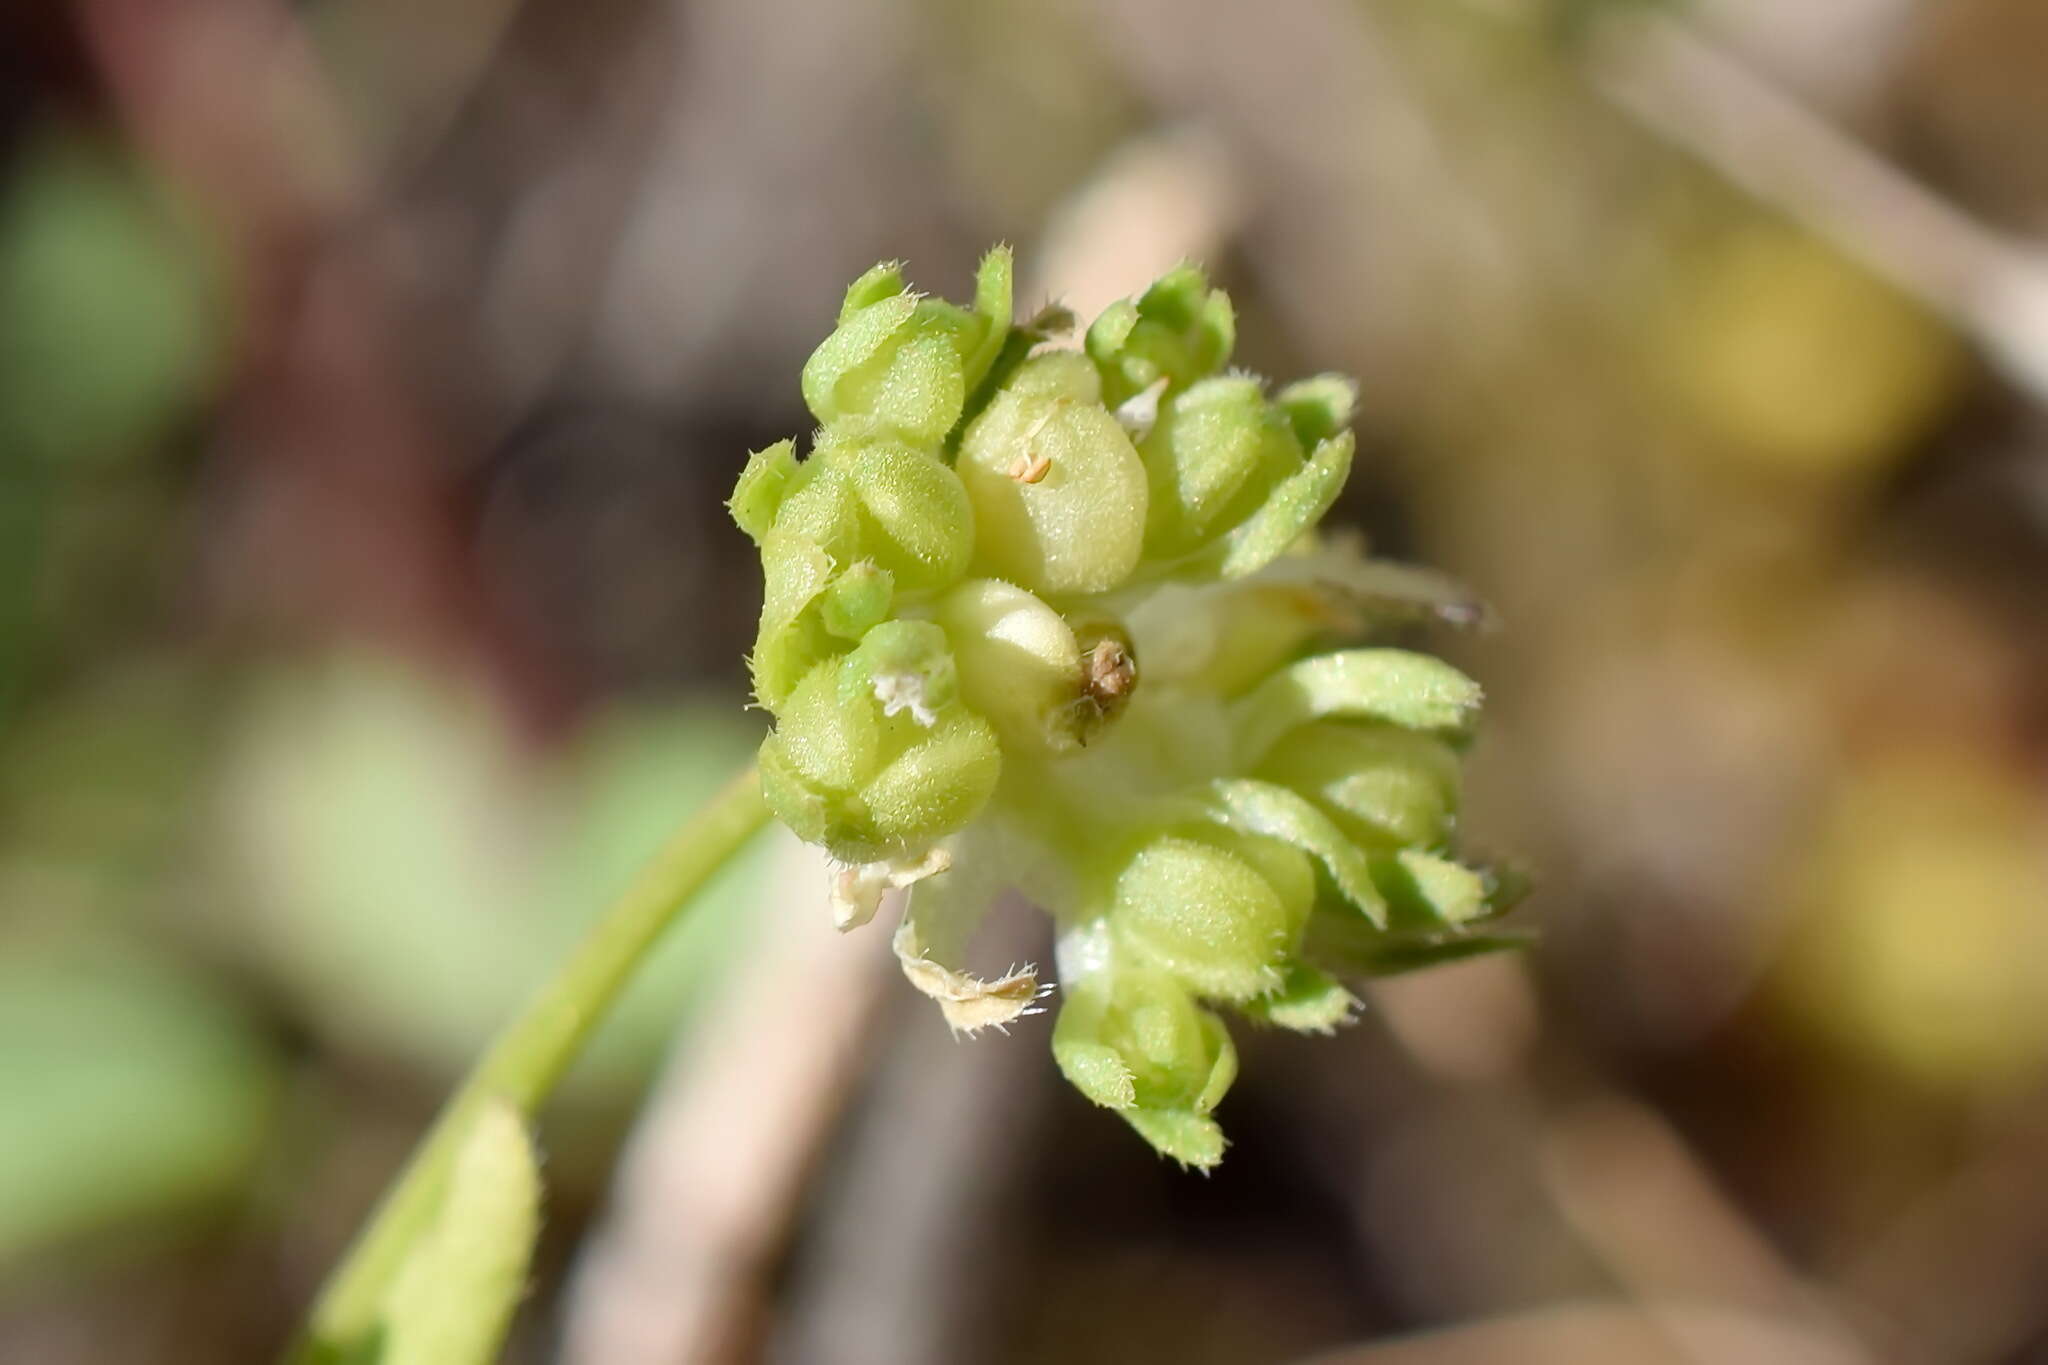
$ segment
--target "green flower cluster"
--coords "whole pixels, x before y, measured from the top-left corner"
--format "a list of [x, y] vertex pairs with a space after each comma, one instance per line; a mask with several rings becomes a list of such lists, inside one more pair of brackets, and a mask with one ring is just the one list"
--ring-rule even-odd
[[1215, 1005], [1281, 1028], [1327, 1032], [1358, 1006], [1337, 975], [1399, 970], [1504, 944], [1473, 932], [1510, 898], [1503, 879], [1451, 856], [1463, 745], [1480, 701], [1476, 684], [1436, 658], [1391, 648], [1334, 647], [1416, 614], [1469, 618], [1472, 604], [1440, 578], [1316, 542], [1312, 531], [1340, 490], [1352, 460], [1352, 383], [1326, 374], [1279, 389], [1225, 368], [1235, 339], [1232, 306], [1195, 267], [1181, 267], [1096, 319], [1078, 352], [1044, 345], [1070, 321], [1056, 310], [1013, 324], [1009, 251], [983, 259], [971, 308], [909, 293], [898, 265], [879, 265], [850, 286], [836, 329], [805, 364], [802, 393], [821, 426], [806, 459], [787, 440], [751, 457], [730, 507], [762, 553], [766, 597], [751, 666], [758, 700], [777, 720], [759, 755], [763, 792], [780, 819], [841, 862], [832, 897], [841, 928], [868, 920], [887, 888], [916, 885], [894, 943], [908, 975], [962, 1031], [1007, 1024], [1048, 990], [1029, 967], [984, 980], [963, 967], [968, 938], [993, 900], [1014, 890], [1055, 915], [1063, 999], [1052, 1045], [1062, 1071], [1088, 1098], [1118, 1111], [1160, 1151], [1190, 1165], [1213, 1165], [1224, 1146], [1211, 1112], [1235, 1076], [1236, 1054]]

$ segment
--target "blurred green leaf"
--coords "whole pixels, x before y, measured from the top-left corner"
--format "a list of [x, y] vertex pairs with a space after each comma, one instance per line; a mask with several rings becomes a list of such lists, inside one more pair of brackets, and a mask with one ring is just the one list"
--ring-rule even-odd
[[191, 1209], [234, 1190], [245, 1177], [268, 1125], [275, 1078], [272, 1059], [248, 1026], [204, 984], [133, 949], [11, 943], [0, 957], [0, 1222], [0, 1265], [112, 1224]]
[[403, 1263], [386, 1301], [377, 1365], [485, 1365], [495, 1357], [520, 1298], [539, 1227], [541, 1183], [531, 1140], [515, 1109], [502, 1103], [483, 1109], [457, 1159], [442, 1210]]
[[[225, 930], [298, 998], [326, 1037], [438, 1071], [456, 1070], [540, 981], [648, 856], [746, 759], [759, 734], [737, 706], [619, 711], [594, 722], [565, 759], [528, 752], [484, 697], [364, 654], [269, 679], [253, 705], [226, 774], [228, 840], [246, 886], [246, 920]], [[718, 968], [746, 923], [762, 861], [757, 852], [737, 858], [706, 890], [701, 905], [657, 951], [578, 1067], [573, 1082], [601, 1093], [640, 1079], [671, 1035], [682, 1006]]]
[[75, 133], [47, 132], [29, 150], [0, 201], [0, 454], [51, 461], [106, 460], [132, 455], [198, 400], [220, 367], [225, 328], [213, 264], [155, 187], [115, 152]]

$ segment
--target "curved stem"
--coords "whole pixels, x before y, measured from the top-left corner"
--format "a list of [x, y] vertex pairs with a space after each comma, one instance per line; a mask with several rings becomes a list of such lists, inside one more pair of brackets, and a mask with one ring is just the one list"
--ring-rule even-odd
[[322, 1291], [291, 1359], [304, 1365], [347, 1360], [365, 1344], [376, 1325], [383, 1296], [416, 1236], [431, 1221], [445, 1187], [452, 1161], [476, 1112], [489, 1100], [508, 1101], [529, 1118], [551, 1091], [647, 954], [694, 894], [762, 826], [768, 813], [752, 766], [731, 781], [658, 852], [592, 929], [558, 973], [496, 1038], [442, 1111]]

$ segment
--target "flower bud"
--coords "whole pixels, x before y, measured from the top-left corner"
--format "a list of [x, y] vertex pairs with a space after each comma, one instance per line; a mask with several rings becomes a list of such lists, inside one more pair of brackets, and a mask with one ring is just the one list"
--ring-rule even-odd
[[[849, 839], [832, 851], [847, 861], [872, 861], [881, 857], [898, 857], [924, 849], [968, 825], [981, 811], [994, 792], [1000, 773], [1001, 756], [997, 738], [986, 720], [963, 706], [944, 713], [933, 727], [904, 746], [862, 791], [867, 813], [864, 839]], [[896, 722], [899, 734], [908, 728], [908, 722]]]
[[896, 620], [882, 623], [867, 633], [858, 648], [850, 655], [840, 676], [841, 702], [850, 705], [864, 695], [881, 704], [885, 718], [906, 712], [928, 729], [958, 695], [957, 668], [944, 630], [930, 621]]
[[1264, 871], [1287, 866], [1285, 849], [1250, 851], [1251, 841], [1220, 831], [1195, 836], [1165, 834], [1140, 848], [1116, 878], [1112, 923], [1119, 939], [1136, 957], [1162, 968], [1201, 996], [1232, 1001], [1246, 1000], [1276, 988], [1283, 981], [1281, 968], [1296, 944], [1314, 882], [1304, 862], [1282, 876], [1285, 886], [1276, 886]]
[[1435, 736], [1383, 725], [1325, 723], [1305, 725], [1283, 738], [1260, 764], [1256, 775], [1306, 794], [1326, 811], [1348, 837], [1367, 849], [1441, 846], [1451, 834], [1459, 801], [1460, 769], [1455, 751]]
[[974, 310], [908, 293], [897, 263], [878, 265], [850, 286], [836, 330], [817, 348], [803, 368], [802, 387], [807, 407], [826, 426], [853, 420], [921, 446], [938, 445], [957, 423], [969, 394], [994, 361], [1010, 326], [1010, 253], [1000, 247], [983, 260]]
[[1104, 311], [1086, 333], [1085, 348], [1102, 376], [1103, 401], [1115, 408], [1164, 379], [1173, 393], [1218, 370], [1227, 362], [1235, 341], [1235, 313], [1224, 291], [1210, 289], [1200, 268], [1184, 264], [1159, 279], [1134, 303], [1126, 299]]
[[1122, 965], [1074, 985], [1063, 1002], [1052, 1034], [1055, 1059], [1070, 1082], [1096, 1103], [1116, 1110], [1162, 1152], [1189, 1165], [1208, 1167], [1220, 1158], [1224, 1144], [1220, 1129], [1209, 1115], [1234, 1081], [1237, 1069], [1236, 1051], [1220, 1019], [1197, 1004], [1186, 988], [1165, 974]]
[[1142, 547], [1146, 512], [1145, 469], [1118, 420], [1099, 404], [1073, 394], [1069, 387], [1083, 381], [1070, 356], [1029, 359], [965, 433], [956, 467], [975, 511], [975, 570], [1049, 596], [1101, 593], [1122, 583], [1135, 568]]
[[[890, 438], [833, 438], [828, 432], [812, 459], [824, 469], [818, 481], [842, 485], [857, 515], [854, 544], [823, 544], [841, 562], [864, 557], [891, 574], [897, 590], [940, 590], [961, 578], [974, 547], [974, 515], [960, 478], [936, 457]], [[810, 490], [806, 488], [786, 501], [777, 522], [778, 530], [791, 513]], [[821, 525], [821, 533], [842, 535], [837, 520]]]
[[1152, 558], [1172, 559], [1186, 555], [1253, 514], [1279, 484], [1302, 467], [1305, 455], [1284, 413], [1269, 404], [1257, 379], [1234, 375], [1201, 380], [1163, 405], [1156, 424], [1138, 447], [1149, 479], [1145, 551]]
[[780, 708], [776, 730], [764, 741], [760, 756], [763, 786], [772, 809], [803, 838], [822, 844], [843, 861], [862, 863], [919, 853], [972, 819], [993, 793], [1001, 762], [995, 735], [985, 720], [957, 703], [957, 688], [942, 632], [929, 622], [898, 622], [877, 626], [853, 653], [813, 667]]
[[864, 560], [854, 564], [832, 581], [819, 600], [820, 621], [826, 631], [837, 638], [858, 641], [887, 618], [893, 596], [893, 576], [870, 561]]

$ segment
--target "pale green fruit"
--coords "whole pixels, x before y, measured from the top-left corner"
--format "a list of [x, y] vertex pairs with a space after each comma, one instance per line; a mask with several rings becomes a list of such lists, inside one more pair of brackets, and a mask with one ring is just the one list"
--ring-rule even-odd
[[1007, 580], [1040, 595], [1071, 596], [1107, 591], [1130, 577], [1142, 550], [1147, 503], [1145, 469], [1123, 428], [1103, 406], [1064, 392], [1033, 391], [1053, 379], [1060, 388], [1069, 382], [1070, 361], [1044, 366], [1035, 358], [967, 429], [956, 466], [972, 504], [978, 535], [973, 562], [976, 573]]
[[1083, 655], [1069, 622], [1038, 597], [1012, 584], [992, 579], [969, 579], [938, 600], [933, 614], [951, 642], [965, 701], [993, 724], [1006, 744], [1039, 754], [1066, 753], [1078, 748], [1085, 736]]

